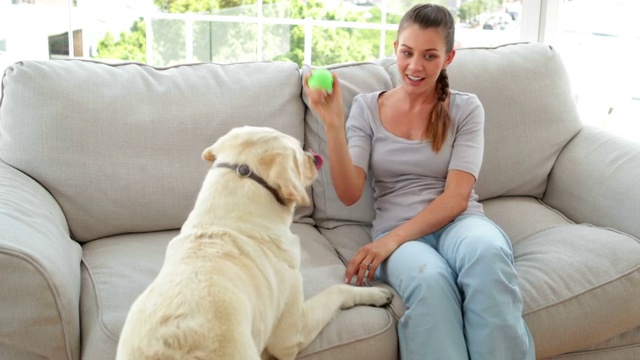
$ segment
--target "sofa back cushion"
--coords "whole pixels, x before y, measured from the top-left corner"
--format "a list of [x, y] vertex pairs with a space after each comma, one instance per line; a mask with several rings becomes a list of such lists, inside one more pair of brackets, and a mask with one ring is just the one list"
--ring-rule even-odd
[[[573, 97], [568, 76], [559, 53], [547, 45], [539, 43], [519, 43], [490, 48], [470, 48], [457, 50], [454, 60], [448, 68], [450, 88], [477, 94], [485, 109], [485, 148], [482, 168], [475, 188], [480, 200], [501, 196], [520, 196], [525, 195], [541, 198], [545, 191], [549, 174], [561, 150], [582, 127]], [[395, 86], [400, 82], [395, 59], [388, 58], [380, 61], [390, 75]]]
[[[0, 159], [34, 178], [52, 193], [63, 209], [73, 236], [77, 241], [86, 241], [110, 235], [137, 232], [156, 231], [179, 228], [192, 208], [209, 164], [201, 158], [202, 151], [234, 126], [245, 125], [270, 126], [304, 141], [304, 107], [300, 99], [301, 90], [299, 69], [294, 63], [274, 62], [219, 65], [215, 64], [199, 64], [160, 68], [130, 63], [112, 65], [88, 61], [60, 60], [56, 61], [30, 61], [15, 64], [7, 69], [2, 81], [3, 92], [0, 107]], [[311, 213], [310, 206], [297, 213], [298, 219]]]
[[[481, 200], [499, 196], [524, 195], [541, 198], [546, 188], [548, 175], [561, 150], [582, 127], [573, 99], [568, 76], [559, 54], [547, 45], [536, 43], [520, 43], [491, 48], [477, 48], [459, 49], [453, 62], [448, 69], [451, 89], [477, 94], [485, 109], [485, 147], [483, 164], [476, 187], [476, 191]], [[326, 165], [320, 177], [312, 187], [315, 207], [313, 217], [317, 225], [326, 228], [332, 228], [345, 224], [369, 224], [373, 217], [372, 192], [370, 186], [366, 186], [362, 199], [348, 208], [341, 203], [334, 191], [328, 167]], [[394, 56], [371, 63], [333, 65], [328, 68], [337, 74], [342, 87], [347, 117], [354, 96], [359, 93], [387, 89], [399, 85], [401, 80]], [[318, 148], [326, 157], [326, 138], [322, 123], [312, 111], [308, 110], [306, 116], [306, 135], [308, 144]]]

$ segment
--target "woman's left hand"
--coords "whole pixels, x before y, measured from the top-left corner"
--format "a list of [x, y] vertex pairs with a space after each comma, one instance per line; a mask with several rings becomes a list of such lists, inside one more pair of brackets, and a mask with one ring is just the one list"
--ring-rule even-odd
[[366, 275], [369, 281], [373, 281], [375, 273], [380, 264], [390, 256], [397, 247], [387, 234], [379, 239], [368, 244], [360, 248], [353, 258], [349, 262], [345, 274], [345, 283], [350, 284], [353, 276], [357, 276], [356, 286], [361, 286]]

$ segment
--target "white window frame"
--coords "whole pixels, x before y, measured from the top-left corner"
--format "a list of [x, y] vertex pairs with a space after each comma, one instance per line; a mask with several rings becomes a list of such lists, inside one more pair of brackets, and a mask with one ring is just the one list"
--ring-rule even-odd
[[552, 43], [556, 40], [558, 32], [560, 9], [560, 4], [561, 0], [522, 0], [523, 4], [521, 22], [521, 41], [528, 42], [537, 42]]
[[383, 12], [382, 19], [383, 23], [372, 23], [339, 21], [319, 20], [309, 18], [301, 19], [264, 17], [260, 15], [256, 17], [244, 16], [231, 16], [209, 15], [188, 13], [186, 14], [156, 13], [150, 14], [144, 17], [146, 26], [147, 42], [146, 51], [147, 61], [152, 60], [153, 52], [152, 44], [153, 36], [152, 21], [158, 19], [185, 20], [186, 45], [185, 60], [188, 64], [193, 61], [193, 53], [192, 30], [194, 21], [203, 21], [256, 24], [258, 25], [258, 37], [257, 52], [256, 57], [258, 61], [263, 60], [262, 47], [262, 37], [264, 25], [292, 25], [303, 26], [305, 30], [304, 55], [304, 64], [311, 64], [312, 58], [312, 31], [313, 27], [345, 28], [379, 30], [381, 34], [380, 39], [380, 46], [379, 57], [385, 57], [386, 31], [390, 31], [397, 30], [397, 24], [385, 24], [387, 14]]

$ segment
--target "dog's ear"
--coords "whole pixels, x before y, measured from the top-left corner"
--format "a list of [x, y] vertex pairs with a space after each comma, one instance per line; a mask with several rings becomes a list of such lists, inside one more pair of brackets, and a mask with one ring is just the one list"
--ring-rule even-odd
[[213, 152], [213, 146], [210, 147], [205, 149], [203, 153], [202, 154], [202, 158], [210, 163], [212, 163], [215, 161], [216, 157], [214, 153]]
[[308, 195], [302, 182], [303, 178], [301, 171], [300, 165], [295, 156], [290, 153], [281, 153], [277, 154], [269, 154], [262, 157], [260, 161], [260, 167], [266, 171], [269, 175], [270, 183], [277, 189], [285, 204], [290, 205], [301, 205], [306, 206], [310, 205], [310, 200]]
[[295, 179], [291, 177], [289, 179], [293, 181], [291, 181], [282, 183], [280, 186], [280, 191], [285, 202], [286, 203], [292, 202], [297, 205], [307, 206], [310, 205], [310, 200], [308, 195], [304, 187], [300, 184], [299, 178]]

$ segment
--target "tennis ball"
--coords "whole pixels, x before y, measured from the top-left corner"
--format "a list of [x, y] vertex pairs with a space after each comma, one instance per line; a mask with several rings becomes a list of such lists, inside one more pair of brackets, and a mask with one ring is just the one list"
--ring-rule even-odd
[[331, 91], [333, 87], [333, 78], [331, 73], [328, 69], [320, 68], [312, 71], [311, 75], [308, 80], [308, 84], [310, 88], [318, 89], [322, 89], [326, 91]]

